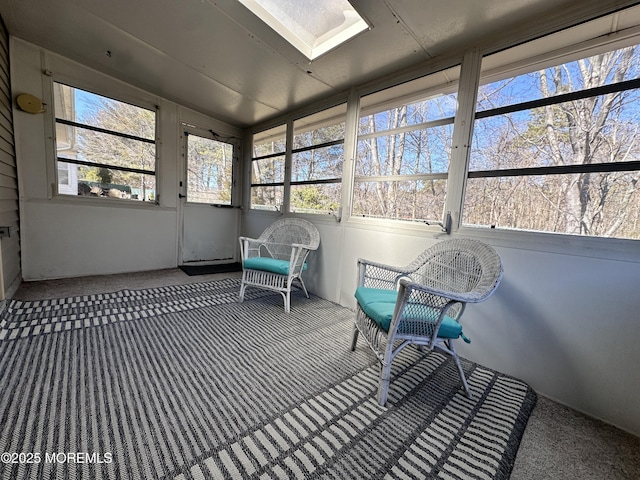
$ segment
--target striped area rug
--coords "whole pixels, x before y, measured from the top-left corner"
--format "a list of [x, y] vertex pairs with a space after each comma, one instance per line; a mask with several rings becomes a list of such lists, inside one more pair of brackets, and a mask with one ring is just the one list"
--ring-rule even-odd
[[523, 382], [463, 360], [474, 398], [462, 395], [454, 363], [437, 353], [424, 354], [407, 348], [394, 364], [388, 404], [384, 409], [375, 402], [378, 366], [362, 341], [355, 352], [349, 351], [354, 313], [324, 299], [293, 294], [291, 314], [284, 314], [281, 296], [248, 288], [245, 303], [237, 304], [238, 279], [34, 302], [10, 301], [0, 317], [0, 479], [161, 479], [181, 480], [231, 478], [280, 479], [290, 478], [377, 479], [450, 478], [508, 479], [528, 417], [535, 403], [535, 393]]

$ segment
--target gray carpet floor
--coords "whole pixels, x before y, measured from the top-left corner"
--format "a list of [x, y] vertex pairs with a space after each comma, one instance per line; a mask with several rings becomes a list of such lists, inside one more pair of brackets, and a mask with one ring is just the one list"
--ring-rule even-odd
[[[515, 480], [534, 479], [599, 479], [640, 479], [640, 438], [634, 436], [557, 403], [539, 394], [537, 404], [530, 418], [522, 440], [511, 478]], [[168, 269], [159, 271], [23, 283], [14, 296], [18, 300], [37, 300], [87, 294], [114, 292], [125, 288], [136, 289], [201, 282], [241, 275], [237, 273], [230, 273], [190, 277], [179, 269]]]

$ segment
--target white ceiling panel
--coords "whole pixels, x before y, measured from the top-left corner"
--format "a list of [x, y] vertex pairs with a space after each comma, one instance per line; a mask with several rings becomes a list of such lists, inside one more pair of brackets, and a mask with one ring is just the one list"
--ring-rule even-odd
[[[389, 0], [388, 3], [398, 17], [405, 23], [408, 30], [414, 32], [419, 42], [431, 56], [441, 55], [463, 44], [472, 45], [476, 40], [490, 35], [505, 25], [522, 24], [534, 16], [543, 13], [549, 9], [549, 3], [536, 0], [512, 0], [497, 2], [458, 0], [448, 0], [444, 2], [417, 2], [410, 0]], [[567, 2], [557, 1], [555, 7]]]

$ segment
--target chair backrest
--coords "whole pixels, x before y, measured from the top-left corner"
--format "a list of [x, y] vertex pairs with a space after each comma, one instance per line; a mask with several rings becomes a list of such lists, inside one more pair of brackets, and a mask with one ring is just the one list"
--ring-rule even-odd
[[413, 271], [411, 275], [414, 281], [440, 290], [464, 295], [469, 302], [480, 302], [489, 297], [500, 283], [503, 273], [502, 261], [496, 251], [490, 246], [478, 241], [467, 239], [450, 239], [438, 243], [423, 252], [410, 266]]
[[299, 244], [304, 246], [310, 250], [315, 250], [319, 247], [320, 237], [317, 228], [310, 222], [306, 220], [298, 218], [282, 218], [273, 223], [260, 235], [259, 240], [269, 245], [266, 247], [270, 254], [274, 258], [284, 259], [288, 260], [291, 254], [290, 244]]

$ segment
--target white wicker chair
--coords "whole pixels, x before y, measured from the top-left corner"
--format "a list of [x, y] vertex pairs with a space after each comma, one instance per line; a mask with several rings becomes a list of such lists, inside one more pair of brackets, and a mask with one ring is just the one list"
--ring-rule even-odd
[[294, 280], [298, 282], [308, 299], [309, 295], [302, 279], [302, 272], [307, 269], [306, 259], [310, 252], [318, 248], [320, 240], [318, 231], [314, 225], [306, 220], [295, 218], [283, 218], [273, 223], [256, 239], [240, 237], [240, 243], [243, 272], [239, 298], [240, 303], [244, 300], [244, 293], [247, 286], [252, 286], [278, 292], [283, 296], [285, 313], [290, 311], [290, 298], [291, 290]]
[[457, 367], [466, 394], [470, 397], [470, 391], [454, 345], [454, 340], [460, 337], [469, 344], [469, 339], [463, 334], [459, 320], [467, 303], [476, 303], [487, 299], [500, 283], [503, 272], [500, 258], [493, 248], [480, 242], [466, 239], [453, 239], [440, 242], [425, 251], [406, 267], [395, 267], [358, 259], [358, 287], [355, 293], [358, 303], [351, 349], [355, 349], [360, 332], [381, 363], [378, 397], [379, 405], [384, 406], [387, 400], [390, 378], [391, 363], [397, 354], [410, 344], [437, 350], [452, 356]]

